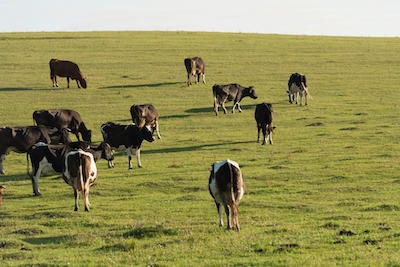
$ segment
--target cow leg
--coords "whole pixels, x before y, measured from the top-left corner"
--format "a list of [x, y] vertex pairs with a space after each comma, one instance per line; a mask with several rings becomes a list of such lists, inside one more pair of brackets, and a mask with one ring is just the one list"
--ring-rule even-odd
[[300, 94], [300, 106], [302, 106], [302, 104], [303, 92], [298, 93]]
[[227, 219], [227, 228], [229, 231], [232, 227], [230, 217], [231, 219], [231, 210], [230, 206], [229, 206], [225, 204], [224, 206]]
[[269, 139], [269, 143], [272, 145], [273, 144], [272, 137], [272, 130], [270, 124], [269, 126], [269, 134], [268, 132], [269, 136], [268, 134]]
[[234, 104], [232, 108], [232, 113], [234, 113], [235, 108], [237, 104], [238, 103], [234, 103]]
[[[226, 99], [225, 98], [222, 102], [222, 105], [221, 106], [224, 111], [224, 114], [227, 114], [227, 111], [225, 107], [225, 103]], [[233, 111], [232, 112], [233, 114]]]
[[56, 87], [59, 87], [57, 80], [57, 76], [55, 74], [53, 84], [53, 88], [54, 86], [54, 80], [55, 82]]
[[204, 84], [206, 84], [205, 78], [205, 74], [202, 74], [203, 85]]
[[75, 134], [77, 138], [78, 141], [80, 141], [79, 134], [77, 131]]
[[196, 84], [198, 84], [200, 79], [200, 74], [195, 74]]
[[86, 213], [87, 212], [89, 211], [89, 205], [88, 198], [89, 192], [87, 186], [88, 185], [84, 185], [85, 188], [82, 191], [82, 196], [84, 203]]
[[43, 167], [39, 162], [38, 166], [34, 166], [34, 172], [31, 179], [32, 181], [33, 192], [35, 196], [40, 196], [41, 194], [38, 185], [38, 183]]
[[128, 169], [132, 169], [132, 153], [131, 148], [127, 148], [127, 151], [126, 149], [128, 156]]
[[187, 84], [189, 87], [192, 83], [191, 82], [191, 73], [188, 73], [187, 78]]
[[140, 160], [140, 148], [137, 148], [135, 154], [136, 152], [136, 157], [138, 166], [139, 168], [143, 168], [142, 167]]
[[262, 145], [265, 145], [266, 141], [266, 124], [264, 123], [262, 123], [262, 127], [263, 139]]
[[3, 162], [5, 158], [5, 154], [2, 154], [0, 157], [0, 174], [5, 174], [3, 163]]
[[79, 84], [78, 80], [76, 80], [77, 86], [79, 88], [81, 88]]
[[156, 131], [158, 139], [162, 139], [161, 138], [159, 131], [159, 124], [157, 119], [155, 123], [156, 125]]
[[297, 92], [295, 93], [296, 97], [296, 104], [298, 104], [298, 99], [299, 93]]
[[75, 204], [74, 211], [78, 211], [79, 205], [79, 193], [76, 187], [74, 185], [73, 187], [75, 200]]
[[305, 93], [305, 105], [308, 105], [307, 100], [308, 96], [308, 92], [306, 90]]
[[218, 107], [217, 98], [218, 97], [214, 96], [214, 110], [216, 117], [218, 114]]
[[215, 202], [217, 209], [217, 210], [219, 214], [219, 226], [223, 226], [223, 210], [220, 204], [215, 201]]
[[240, 105], [239, 101], [237, 104], [239, 112], [242, 112], [242, 110], [240, 106]]
[[258, 135], [257, 139], [257, 143], [259, 143], [260, 139], [260, 135], [261, 125], [259, 124], [257, 124]]
[[69, 88], [69, 84], [70, 80], [68, 76], [67, 78], [67, 88]]
[[232, 206], [232, 217], [234, 230], [239, 232], [240, 230], [240, 228], [238, 220], [238, 203], [234, 203]]

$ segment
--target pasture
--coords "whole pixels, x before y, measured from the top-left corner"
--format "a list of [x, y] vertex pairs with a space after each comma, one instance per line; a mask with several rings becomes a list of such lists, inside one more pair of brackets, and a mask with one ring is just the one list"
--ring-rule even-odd
[[[0, 33], [0, 127], [32, 125], [32, 112], [37, 109], [66, 108], [78, 111], [89, 129], [93, 130], [93, 141], [101, 141], [100, 125], [107, 121], [130, 124], [129, 108], [132, 104], [153, 103], [159, 112], [161, 140], [150, 143], [143, 141], [141, 159], [143, 167], [129, 170], [126, 153], [115, 153], [115, 169], [108, 169], [105, 160], [98, 161], [99, 177], [90, 192], [91, 212], [84, 213], [82, 200], [79, 212], [74, 212], [73, 190], [57, 174], [40, 177], [41, 197], [33, 197], [31, 182], [26, 173], [26, 154], [10, 153], [4, 163], [6, 175], [0, 176], [0, 184], [6, 187], [0, 214], [0, 258], [2, 266], [121, 266], [125, 265], [190, 266], [259, 266], [400, 265], [400, 227], [400, 117], [399, 112], [400, 38], [365, 38], [178, 32], [69, 32], [65, 33]], [[232, 232], [218, 226], [218, 214], [208, 190], [209, 167], [213, 162], [229, 158], [238, 161], [246, 183], [246, 192], [239, 206], [240, 233]], [[241, 103], [243, 113], [213, 115], [211, 86], [217, 83], [232, 83], [255, 87], [258, 99], [245, 98]], [[59, 78], [60, 89], [51, 87], [48, 62], [52, 58], [76, 61], [88, 79], [88, 89], [78, 89], [75, 82], [66, 90], [66, 78]], [[257, 129], [254, 117], [255, 103], [272, 102], [275, 113], [274, 146], [256, 143]], [[307, 106], [289, 105], [286, 91], [288, 78], [294, 72], [306, 73], [311, 97]], [[186, 86], [186, 72], [183, 59], [192, 56], [201, 56], [205, 62], [206, 85]]]

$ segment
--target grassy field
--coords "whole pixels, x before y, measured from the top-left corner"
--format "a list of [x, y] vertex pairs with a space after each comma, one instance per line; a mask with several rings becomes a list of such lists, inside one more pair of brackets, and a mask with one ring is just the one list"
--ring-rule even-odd
[[[355, 38], [216, 33], [166, 32], [82, 32], [78, 33], [0, 33], [0, 126], [32, 125], [32, 111], [37, 109], [68, 108], [78, 111], [87, 125], [94, 133], [94, 141], [101, 141], [100, 125], [107, 121], [130, 123], [129, 109], [132, 104], [153, 103], [159, 112], [162, 139], [142, 145], [142, 169], [128, 170], [127, 156], [121, 152], [116, 154], [115, 169], [108, 169], [105, 161], [98, 161], [99, 178], [90, 191], [91, 211], [85, 214], [82, 204], [78, 213], [73, 211], [74, 202], [73, 189], [55, 174], [40, 178], [41, 197], [33, 197], [31, 183], [27, 176], [25, 154], [11, 153], [5, 160], [6, 175], [0, 177], [0, 184], [7, 186], [0, 211], [0, 257], [2, 266], [121, 266], [125, 265], [190, 266], [291, 266], [295, 265], [322, 266], [391, 266], [400, 265], [400, 175], [399, 168], [400, 146], [399, 84], [400, 70], [400, 38]], [[208, 190], [209, 167], [213, 162], [229, 158], [238, 161], [245, 178], [247, 190], [240, 204], [239, 218], [241, 230], [238, 234], [219, 227], [217, 211]], [[259, 99], [245, 98], [242, 103], [243, 113], [213, 115], [212, 84], [232, 82], [254, 86]], [[88, 89], [66, 88], [66, 79], [60, 78], [60, 88], [51, 88], [48, 63], [51, 58], [67, 59], [77, 62], [88, 79]], [[276, 131], [273, 146], [256, 144], [257, 132], [254, 117], [255, 103], [272, 102], [275, 112]], [[294, 72], [306, 73], [312, 98], [307, 107], [289, 104], [286, 92], [289, 75]], [[182, 59], [191, 56], [200, 56], [205, 60], [207, 85], [185, 86], [186, 72]]]

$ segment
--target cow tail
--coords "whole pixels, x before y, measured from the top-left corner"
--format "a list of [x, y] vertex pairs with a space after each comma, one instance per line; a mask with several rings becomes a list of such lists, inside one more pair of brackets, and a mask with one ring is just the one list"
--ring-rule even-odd
[[81, 185], [81, 189], [83, 193], [83, 198], [85, 198], [86, 191], [85, 188], [85, 183], [86, 177], [84, 167], [85, 166], [84, 162], [84, 158], [83, 158], [81, 153], [78, 153], [79, 167], [79, 177]]
[[[237, 191], [237, 183], [236, 182], [233, 175], [232, 165], [228, 162], [229, 169], [230, 173], [231, 189], [231, 193], [232, 199], [233, 204], [235, 204], [236, 200], [235, 196], [235, 192], [238, 192]], [[235, 191], [235, 188], [236, 190], [236, 191]]]

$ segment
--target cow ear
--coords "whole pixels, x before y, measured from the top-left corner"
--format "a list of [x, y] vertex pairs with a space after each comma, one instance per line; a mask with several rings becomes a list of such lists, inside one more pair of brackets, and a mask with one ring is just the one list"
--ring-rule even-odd
[[210, 167], [207, 169], [211, 172], [213, 170], [212, 167]]

